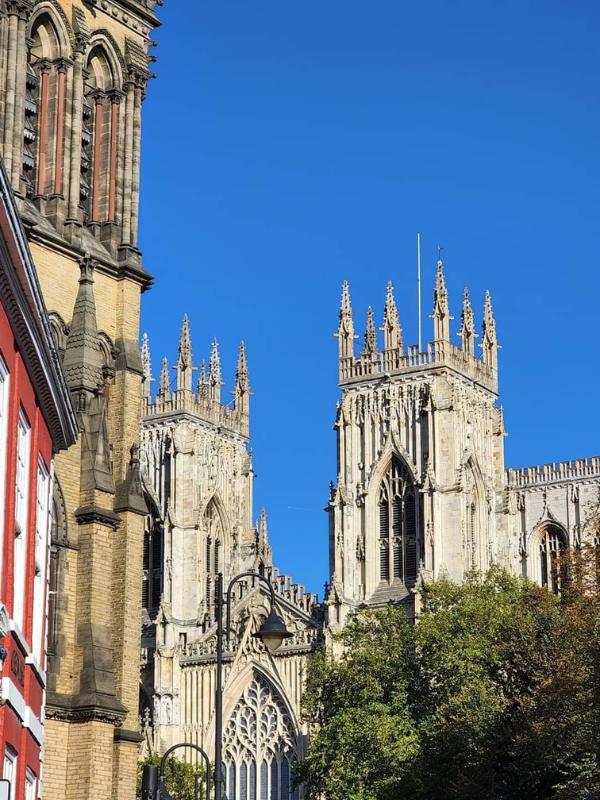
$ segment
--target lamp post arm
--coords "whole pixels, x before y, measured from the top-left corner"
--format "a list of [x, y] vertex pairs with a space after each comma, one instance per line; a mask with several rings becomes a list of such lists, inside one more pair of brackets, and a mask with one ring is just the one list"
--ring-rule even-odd
[[226, 608], [227, 617], [226, 618], [226, 629], [225, 633], [227, 642], [229, 642], [231, 621], [231, 596], [234, 585], [245, 577], [249, 577], [256, 578], [268, 587], [270, 594], [271, 607], [274, 608], [276, 603], [276, 599], [274, 589], [272, 583], [265, 576], [253, 571], [250, 571], [241, 573], [234, 577], [230, 582], [227, 589]]
[[180, 748], [189, 748], [197, 751], [201, 756], [204, 762], [205, 770], [206, 800], [210, 800], [210, 763], [208, 755], [203, 748], [198, 745], [191, 743], [180, 743], [169, 748], [164, 754], [161, 759], [159, 767], [159, 779], [162, 783], [164, 776], [164, 768], [171, 753]]

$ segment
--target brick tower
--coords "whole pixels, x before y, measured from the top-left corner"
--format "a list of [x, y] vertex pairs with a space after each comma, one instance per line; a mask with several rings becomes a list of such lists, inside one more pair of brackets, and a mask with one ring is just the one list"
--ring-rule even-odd
[[138, 220], [141, 108], [148, 77], [150, 34], [158, 22], [153, 10], [157, 0], [0, 0], [0, 150], [18, 203], [79, 420], [80, 434], [77, 444], [57, 458], [51, 555], [44, 797], [50, 800], [81, 800], [98, 796], [134, 800], [138, 739], [138, 709], [140, 592], [145, 504], [141, 496], [137, 452], [141, 366], [138, 344], [140, 294], [150, 284], [138, 247]]

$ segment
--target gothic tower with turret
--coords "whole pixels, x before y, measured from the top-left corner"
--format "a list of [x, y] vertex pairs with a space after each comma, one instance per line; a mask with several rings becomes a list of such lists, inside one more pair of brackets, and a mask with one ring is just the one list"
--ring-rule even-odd
[[333, 630], [344, 623], [349, 611], [361, 605], [380, 606], [392, 601], [404, 604], [411, 616], [418, 610], [418, 589], [421, 582], [444, 576], [459, 581], [471, 570], [485, 571], [492, 562], [505, 563], [508, 556], [504, 527], [497, 513], [497, 498], [503, 496], [503, 416], [498, 404], [498, 346], [490, 296], [486, 292], [479, 355], [476, 349], [476, 327], [468, 289], [464, 294], [457, 345], [451, 339], [451, 316], [442, 260], [437, 261], [433, 310], [433, 339], [424, 350], [404, 344], [400, 319], [391, 282], [386, 291], [380, 340], [372, 307], [368, 309], [363, 343], [358, 355], [355, 351], [355, 330], [348, 283], [343, 284], [338, 333], [340, 398], [336, 419], [338, 477], [329, 497], [331, 582], [328, 591], [329, 623]]
[[232, 600], [232, 623], [224, 657], [223, 756], [227, 798], [269, 797], [273, 800], [299, 800], [302, 791], [291, 786], [292, 763], [304, 754], [306, 728], [299, 712], [307, 660], [321, 638], [321, 612], [316, 598], [273, 566], [264, 510], [253, 520], [253, 469], [249, 443], [250, 401], [251, 395], [246, 349], [240, 344], [231, 400], [224, 396], [219, 344], [213, 339], [208, 360], [194, 368], [189, 322], [186, 315], [182, 324], [177, 359], [172, 370], [166, 357], [162, 361], [157, 391], [153, 393], [149, 341], [144, 337], [142, 348], [143, 363], [141, 456], [142, 474], [149, 505], [144, 548], [142, 663], [142, 709], [146, 750], [163, 751], [180, 741], [202, 745], [213, 758], [215, 729], [214, 702], [216, 667], [215, 583], [218, 574], [223, 573], [225, 590], [233, 577], [248, 571], [261, 573], [274, 586], [277, 608], [292, 636], [273, 654], [254, 636], [269, 611], [269, 600], [263, 584], [250, 576], [235, 584]]
[[140, 596], [145, 505], [142, 496], [138, 465], [141, 365], [138, 341], [140, 294], [150, 283], [138, 246], [141, 110], [148, 79], [152, 29], [159, 23], [153, 10], [157, 0], [0, 0], [0, 152], [15, 193], [82, 431], [77, 444], [56, 459], [49, 607], [47, 663], [39, 666], [47, 678], [46, 732], [43, 795], [50, 800], [81, 800], [94, 797], [134, 800], [139, 737], [138, 713]]

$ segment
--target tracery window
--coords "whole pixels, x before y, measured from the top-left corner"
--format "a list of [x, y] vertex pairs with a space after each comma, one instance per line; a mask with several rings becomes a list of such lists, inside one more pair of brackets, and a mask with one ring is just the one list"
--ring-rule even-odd
[[542, 531], [539, 540], [539, 550], [540, 582], [543, 587], [546, 587], [556, 594], [560, 592], [561, 586], [564, 581], [564, 566], [560, 562], [560, 556], [566, 547], [566, 540], [562, 531], [558, 527], [549, 526]]
[[210, 607], [212, 603], [212, 594], [216, 576], [222, 569], [222, 557], [223, 527], [222, 520], [217, 508], [215, 502], [211, 500], [206, 509], [204, 517], [204, 528], [206, 532], [205, 570], [206, 578], [206, 604]]
[[409, 584], [415, 581], [417, 570], [417, 543], [416, 494], [413, 480], [406, 466], [398, 459], [394, 457], [388, 471], [381, 482], [378, 505], [379, 519], [379, 579], [388, 582], [396, 580]]
[[226, 795], [229, 800], [300, 800], [300, 787], [293, 788], [292, 767], [297, 755], [297, 747], [293, 724], [281, 698], [267, 679], [256, 673], [232, 712], [224, 732], [224, 757], [223, 772], [226, 784]]

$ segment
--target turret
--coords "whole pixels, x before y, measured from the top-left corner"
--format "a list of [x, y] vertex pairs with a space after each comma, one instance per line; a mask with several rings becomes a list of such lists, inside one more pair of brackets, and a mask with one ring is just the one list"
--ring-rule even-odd
[[433, 312], [431, 316], [434, 322], [434, 340], [437, 341], [443, 340], [448, 342], [450, 338], [450, 327], [449, 323], [452, 318], [449, 311], [448, 297], [448, 293], [445, 280], [443, 263], [440, 257], [437, 263], [436, 276], [434, 295], [434, 305]]
[[474, 317], [473, 311], [470, 300], [470, 294], [468, 288], [464, 288], [463, 301], [461, 316], [461, 326], [459, 334], [458, 334], [462, 341], [462, 350], [474, 356], [475, 354], [475, 339], [477, 335], [475, 332]]
[[209, 366], [209, 371], [208, 388], [209, 398], [213, 401], [220, 402], [221, 396], [222, 377], [218, 341], [213, 339], [211, 348], [211, 352]]
[[176, 367], [177, 371], [176, 386], [177, 391], [192, 391], [192, 370], [193, 372], [191, 341], [188, 315], [186, 313], [183, 318], [178, 350], [178, 358]]
[[482, 341], [481, 345], [483, 352], [483, 362], [492, 369], [497, 370], [498, 364], [498, 351], [499, 347], [496, 334], [496, 324], [494, 319], [490, 292], [486, 291], [485, 296], [483, 322], [482, 329]]
[[235, 379], [234, 395], [235, 409], [243, 413], [248, 414], [249, 410], [250, 389], [248, 372], [246, 350], [243, 340], [240, 344]]

